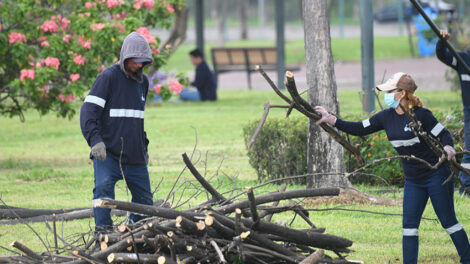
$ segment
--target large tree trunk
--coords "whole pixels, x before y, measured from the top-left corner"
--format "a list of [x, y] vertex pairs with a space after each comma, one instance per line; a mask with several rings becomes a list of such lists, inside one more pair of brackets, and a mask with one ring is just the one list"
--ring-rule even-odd
[[[328, 15], [328, 5], [326, 0], [303, 0], [304, 33], [306, 56], [307, 84], [309, 89], [308, 93], [309, 103], [314, 106], [317, 105], [323, 105], [329, 112], [339, 113], [339, 108], [337, 98], [337, 88], [335, 80], [334, 67], [334, 63], [331, 51], [331, 45]], [[344, 172], [345, 168], [343, 150], [340, 144], [335, 141], [312, 120], [309, 123], [307, 163], [309, 173], [324, 172]], [[311, 188], [324, 187], [347, 187], [351, 185], [348, 179], [342, 175], [330, 175], [326, 176], [312, 176], [307, 181], [307, 187]]]
[[188, 7], [185, 6], [180, 9], [175, 9], [175, 16], [169, 37], [160, 45], [159, 50], [163, 50], [168, 44], [170, 48], [170, 54], [173, 54], [176, 49], [184, 42], [186, 38], [187, 26], [189, 11]]

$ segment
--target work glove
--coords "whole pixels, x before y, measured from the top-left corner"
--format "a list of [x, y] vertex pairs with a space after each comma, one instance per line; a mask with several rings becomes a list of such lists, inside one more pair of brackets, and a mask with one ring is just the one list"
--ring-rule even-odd
[[452, 146], [448, 145], [447, 145], [445, 146], [444, 147], [444, 151], [445, 151], [447, 155], [447, 159], [450, 161], [451, 160], [455, 160], [456, 151], [455, 150]]
[[91, 148], [91, 154], [95, 157], [102, 161], [104, 161], [106, 158], [106, 147], [104, 143], [102, 142], [100, 142], [96, 144]]
[[328, 112], [324, 107], [320, 106], [316, 106], [315, 109], [315, 111], [319, 114], [321, 114], [321, 118], [315, 123], [318, 125], [319, 125], [322, 123], [327, 123], [331, 125], [333, 125], [337, 122], [336, 121], [337, 118], [333, 115], [329, 113]]
[[451, 39], [450, 38], [450, 35], [447, 30], [440, 30], [440, 35], [447, 40]]

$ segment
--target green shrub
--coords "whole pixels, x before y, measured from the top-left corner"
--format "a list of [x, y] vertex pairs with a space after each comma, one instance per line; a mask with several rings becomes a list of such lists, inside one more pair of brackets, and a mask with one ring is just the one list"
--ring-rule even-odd
[[[265, 180], [282, 178], [286, 176], [306, 174], [307, 168], [306, 166], [307, 162], [307, 141], [308, 123], [306, 118], [299, 117], [295, 118], [290, 118], [286, 119], [280, 118], [275, 119], [271, 118], [267, 120], [252, 147], [248, 151], [250, 165], [256, 170], [259, 180]], [[247, 124], [243, 129], [246, 146], [251, 138], [257, 126], [259, 121], [254, 121]], [[301, 179], [296, 183], [305, 183], [305, 179]]]
[[[249, 162], [257, 172], [259, 180], [265, 180], [281, 178], [286, 176], [299, 175], [307, 173], [307, 137], [308, 123], [306, 118], [299, 117], [287, 119], [268, 119], [262, 129], [251, 149], [248, 149]], [[363, 170], [362, 173], [354, 175], [349, 178], [353, 184], [361, 184], [384, 185], [384, 180], [389, 184], [397, 186], [403, 186], [404, 180], [400, 159], [382, 162]], [[398, 155], [388, 140], [384, 130], [362, 137], [348, 136], [350, 143], [358, 148], [367, 163], [383, 158]], [[436, 118], [450, 131], [454, 139], [455, 149], [462, 152], [464, 146], [463, 129], [463, 114], [462, 107], [457, 107], [446, 113], [442, 112], [438, 108], [431, 109]], [[348, 172], [356, 170], [359, 166], [354, 156], [345, 150], [345, 161]], [[244, 137], [247, 145], [259, 122], [254, 120], [244, 127]], [[369, 118], [365, 113], [358, 115], [346, 115], [342, 117], [347, 120], [357, 121]], [[304, 179], [297, 183], [305, 183]]]

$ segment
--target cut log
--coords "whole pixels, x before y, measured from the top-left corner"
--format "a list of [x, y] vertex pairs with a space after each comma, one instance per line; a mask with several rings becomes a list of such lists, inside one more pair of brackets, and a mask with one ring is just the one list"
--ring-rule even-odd
[[[275, 192], [263, 195], [258, 196], [256, 199], [256, 205], [277, 201], [298, 198], [312, 197], [319, 196], [335, 196], [339, 195], [340, 189], [338, 188], [319, 188], [315, 189], [300, 189], [283, 192]], [[233, 213], [236, 208], [242, 209], [249, 208], [250, 204], [249, 200], [247, 199], [238, 202], [223, 206], [218, 207], [215, 211], [225, 214]]]
[[[80, 219], [89, 218], [93, 217], [93, 209], [84, 209], [82, 210], [78, 210], [66, 213], [58, 214], [56, 216], [56, 221], [67, 221]], [[13, 225], [26, 223], [52, 221], [52, 215], [42, 215], [33, 217], [14, 220], [0, 221], [0, 225]], [[112, 210], [110, 215], [117, 216], [125, 216], [126, 212], [118, 210]]]
[[299, 263], [302, 264], [315, 264], [320, 263], [324, 254], [323, 250], [318, 250], [316, 251]]
[[[283, 237], [289, 241], [296, 243], [325, 249], [336, 250], [339, 252], [348, 252], [350, 251], [346, 248], [352, 246], [352, 241], [344, 238], [332, 235], [315, 232], [311, 232], [294, 229], [279, 225], [262, 221], [261, 220], [257, 226], [256, 230], [262, 233], [272, 234]], [[221, 214], [214, 214], [213, 217], [224, 225], [230, 228], [234, 229], [234, 220]], [[249, 227], [253, 225], [253, 221], [250, 219], [243, 219], [242, 222], [245, 226]]]
[[252, 220], [254, 221], [254, 225], [256, 225], [257, 224], [259, 220], [259, 216], [257, 211], [255, 198], [252, 187], [247, 187], [246, 190], [248, 198], [249, 204], [250, 209], [251, 213]]
[[43, 258], [43, 257], [33, 251], [21, 243], [17, 241], [15, 241], [11, 243], [11, 246], [21, 251], [27, 255], [27, 256], [37, 260], [42, 260]]
[[157, 263], [161, 264], [166, 263], [175, 263], [168, 259], [164, 256], [157, 254], [138, 254], [138, 256], [134, 253], [111, 253], [107, 258], [108, 262], [111, 263]]
[[88, 208], [83, 208], [61, 209], [32, 209], [13, 207], [9, 207], [5, 206], [0, 208], [0, 219], [6, 219], [29, 218], [37, 216], [38, 216], [67, 213], [75, 211], [80, 211]]

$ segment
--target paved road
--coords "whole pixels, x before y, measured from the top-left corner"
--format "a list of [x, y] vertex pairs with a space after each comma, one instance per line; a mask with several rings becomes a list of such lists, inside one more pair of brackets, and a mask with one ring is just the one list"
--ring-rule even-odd
[[[266, 25], [265, 27], [253, 26], [248, 27], [248, 38], [251, 40], [275, 40], [276, 35], [275, 30], [275, 25]], [[400, 33], [400, 29], [398, 23], [380, 23], [374, 22], [374, 36], [398, 36]], [[299, 23], [298, 25], [285, 25], [285, 39], [290, 40], [303, 39], [304, 35], [303, 25]], [[349, 38], [350, 37], [360, 37], [360, 26], [358, 25], [345, 25], [343, 29], [343, 37]], [[218, 33], [215, 27], [205, 27], [204, 32], [204, 38], [206, 42], [216, 42], [218, 39]], [[227, 32], [225, 34], [227, 41], [240, 40], [240, 28], [232, 26], [227, 28]], [[195, 43], [196, 36], [194, 27], [188, 27], [187, 31], [187, 35], [185, 43]], [[158, 35], [161, 39], [166, 39], [169, 34], [169, 30], [158, 29], [152, 30], [152, 34]], [[336, 25], [331, 25], [330, 29], [331, 37], [336, 38], [340, 37], [340, 28]], [[406, 29], [404, 26], [401, 33], [406, 35]]]
[[[385, 81], [394, 73], [401, 71], [411, 74], [414, 78], [420, 90], [445, 90], [449, 89], [449, 85], [445, 79], [445, 73], [447, 66], [443, 64], [434, 57], [429, 57], [425, 58], [408, 59], [392, 60], [375, 61], [375, 84], [380, 82], [385, 71]], [[335, 72], [337, 85], [339, 90], [361, 90], [361, 62], [340, 62], [335, 64]], [[219, 75], [219, 89], [247, 89], [247, 80], [246, 73], [242, 72], [227, 72]], [[257, 72], [253, 72], [252, 77], [253, 90], [269, 90], [270, 88], [262, 77]], [[297, 86], [301, 89], [306, 87], [306, 72], [305, 65], [302, 65], [300, 71], [294, 72], [296, 80]], [[273, 80], [277, 80], [277, 73], [270, 71], [268, 73]]]

